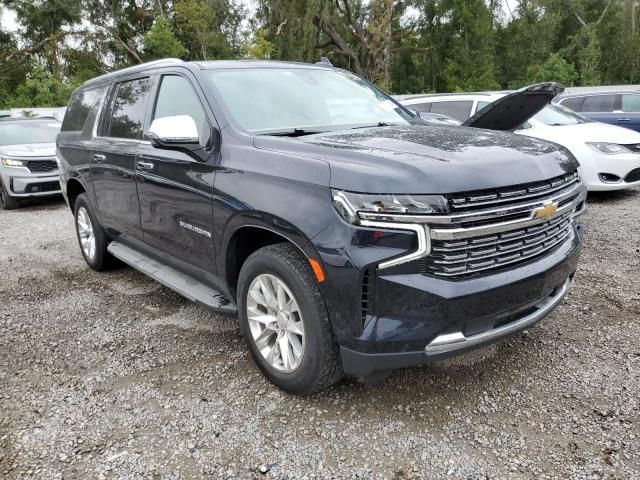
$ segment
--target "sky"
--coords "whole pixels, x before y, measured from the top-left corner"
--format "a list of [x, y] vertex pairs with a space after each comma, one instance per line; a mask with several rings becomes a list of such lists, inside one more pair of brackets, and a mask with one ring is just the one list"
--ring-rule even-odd
[[3, 28], [14, 32], [17, 28], [17, 17], [15, 13], [11, 10], [4, 8], [1, 13], [0, 22]]

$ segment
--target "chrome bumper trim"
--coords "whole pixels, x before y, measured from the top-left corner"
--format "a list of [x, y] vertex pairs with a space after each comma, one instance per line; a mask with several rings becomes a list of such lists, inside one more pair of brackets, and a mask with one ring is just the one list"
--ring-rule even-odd
[[438, 355], [484, 344], [516, 332], [525, 328], [541, 320], [553, 310], [562, 300], [571, 287], [571, 280], [567, 279], [566, 281], [554, 295], [548, 297], [536, 304], [536, 311], [520, 319], [503, 326], [475, 335], [467, 337], [460, 331], [441, 335], [437, 337], [426, 346], [425, 351], [426, 355]]

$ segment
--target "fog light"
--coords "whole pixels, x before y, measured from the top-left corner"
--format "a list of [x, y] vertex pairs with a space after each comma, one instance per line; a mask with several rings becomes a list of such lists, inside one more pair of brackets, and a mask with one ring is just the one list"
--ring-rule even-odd
[[599, 176], [600, 180], [605, 183], [617, 183], [621, 181], [620, 177], [614, 174], [604, 173], [600, 173]]

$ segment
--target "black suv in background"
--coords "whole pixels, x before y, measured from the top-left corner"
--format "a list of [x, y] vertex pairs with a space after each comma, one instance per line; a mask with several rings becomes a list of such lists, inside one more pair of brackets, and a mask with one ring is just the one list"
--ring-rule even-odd
[[88, 81], [73, 94], [57, 144], [64, 193], [76, 219], [77, 236], [86, 262], [95, 270], [105, 270], [115, 257], [210, 309], [239, 315], [241, 329], [257, 365], [273, 383], [290, 392], [307, 394], [337, 382], [345, 373], [374, 381], [393, 369], [441, 359], [486, 344], [523, 329], [543, 318], [560, 302], [570, 286], [580, 253], [580, 238], [574, 219], [583, 209], [586, 193], [578, 174], [576, 160], [562, 147], [513, 134], [471, 128], [426, 126], [420, 118], [359, 77], [328, 65], [246, 61], [186, 62], [165, 60], [126, 69]]

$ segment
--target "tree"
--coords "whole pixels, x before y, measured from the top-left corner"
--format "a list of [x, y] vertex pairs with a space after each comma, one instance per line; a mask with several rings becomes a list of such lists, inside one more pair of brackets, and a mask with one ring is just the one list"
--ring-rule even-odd
[[569, 63], [556, 53], [552, 53], [542, 65], [536, 66], [530, 66], [527, 72], [527, 83], [555, 81], [559, 82], [567, 86], [571, 86], [579, 78], [574, 65]]
[[46, 70], [41, 66], [37, 66], [27, 77], [24, 82], [18, 85], [13, 96], [10, 100], [5, 102], [5, 107], [56, 107], [67, 104], [69, 98], [73, 90], [77, 85], [67, 82], [63, 82], [53, 77], [51, 73]]
[[189, 59], [207, 60], [238, 57], [241, 53], [241, 43], [240, 24], [242, 20], [242, 9], [231, 2], [224, 0], [177, 0], [175, 4], [175, 20], [178, 37], [187, 49]]
[[144, 60], [150, 60], [171, 57], [175, 57], [179, 58], [185, 55], [186, 49], [176, 37], [168, 21], [162, 17], [158, 17], [155, 21], [152, 27], [144, 36]]

